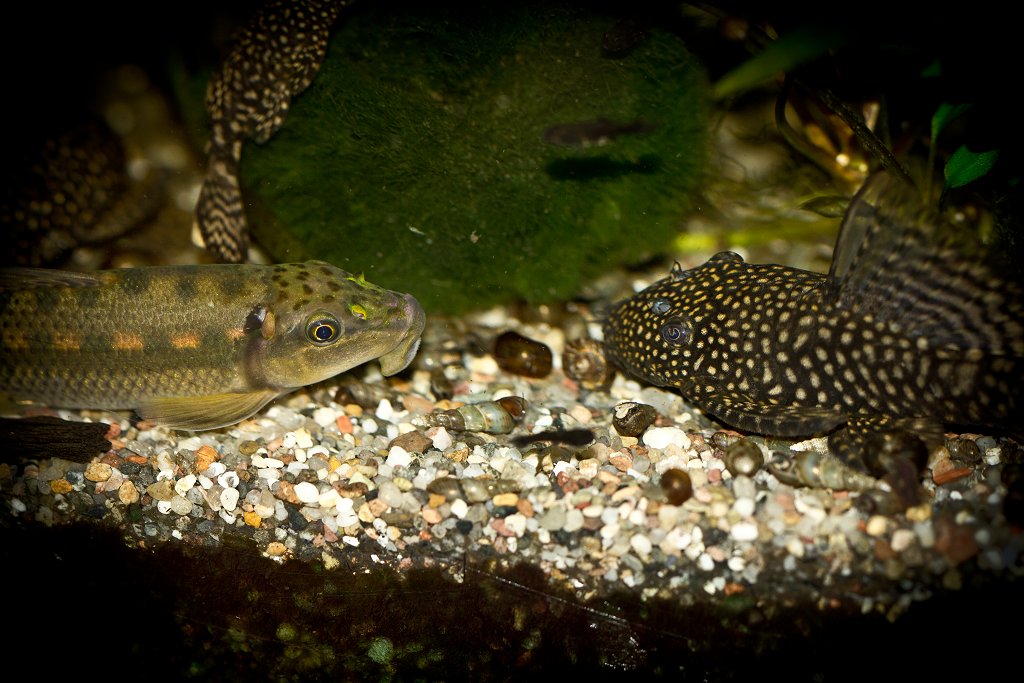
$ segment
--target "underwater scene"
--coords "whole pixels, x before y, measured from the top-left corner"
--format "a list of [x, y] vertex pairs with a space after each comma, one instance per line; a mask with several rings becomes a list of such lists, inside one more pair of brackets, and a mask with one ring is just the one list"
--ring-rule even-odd
[[1018, 638], [1010, 624], [1024, 604], [1024, 297], [1020, 126], [1006, 97], [1015, 25], [995, 7], [901, 9], [876, 3], [810, 10], [805, 4], [558, 1], [259, 0], [143, 5], [118, 0], [98, 6], [33, 5], [3, 27], [7, 144], [0, 187], [0, 537], [5, 549], [5, 649], [25, 667], [70, 677], [94, 669], [115, 680], [519, 681], [552, 674], [599, 680], [743, 681], [766, 674], [803, 682], [990, 675], [1004, 670]]

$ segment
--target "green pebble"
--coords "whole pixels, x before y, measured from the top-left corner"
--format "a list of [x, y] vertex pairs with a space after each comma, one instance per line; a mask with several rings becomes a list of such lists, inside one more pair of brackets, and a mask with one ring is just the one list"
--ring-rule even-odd
[[391, 660], [394, 655], [394, 648], [393, 643], [387, 638], [380, 637], [372, 639], [368, 651], [368, 655], [370, 659], [379, 664], [385, 664]]

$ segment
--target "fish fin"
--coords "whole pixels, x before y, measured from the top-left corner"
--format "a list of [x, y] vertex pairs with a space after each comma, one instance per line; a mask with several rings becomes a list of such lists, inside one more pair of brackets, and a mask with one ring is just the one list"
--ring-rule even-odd
[[1022, 355], [1024, 349], [1024, 297], [1021, 283], [996, 271], [994, 258], [977, 242], [927, 209], [915, 189], [886, 173], [871, 176], [854, 198], [842, 222], [830, 272], [830, 303], [897, 326], [910, 336], [926, 339], [931, 347], [975, 349], [994, 354]]
[[272, 389], [247, 393], [228, 393], [194, 397], [173, 397], [157, 398], [144, 402], [136, 410], [140, 417], [170, 428], [199, 431], [232, 425], [252, 415], [281, 393]]
[[98, 286], [103, 283], [102, 277], [94, 273], [85, 273], [50, 269], [10, 267], [11, 268], [0, 268], [0, 291], [10, 291], [51, 287], [89, 287]]
[[211, 155], [208, 168], [195, 209], [195, 222], [200, 232], [206, 249], [227, 263], [241, 263], [246, 261], [248, 252], [248, 230], [237, 175], [237, 162], [228, 155]]
[[701, 408], [718, 419], [745, 431], [782, 437], [795, 437], [823, 433], [846, 422], [848, 415], [844, 412], [832, 407], [774, 405], [755, 402], [745, 395], [717, 393], [698, 402]]

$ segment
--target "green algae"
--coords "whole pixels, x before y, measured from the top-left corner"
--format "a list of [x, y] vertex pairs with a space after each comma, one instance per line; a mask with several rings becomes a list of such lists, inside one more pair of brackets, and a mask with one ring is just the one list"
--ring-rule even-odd
[[[253, 239], [276, 261], [323, 259], [393, 289], [410, 292], [432, 313], [457, 313], [517, 300], [539, 303], [573, 297], [582, 283], [610, 267], [643, 259], [669, 246], [700, 182], [706, 156], [708, 103], [705, 74], [677, 36], [653, 24], [630, 54], [616, 59], [601, 55], [601, 38], [618, 19], [584, 6], [520, 3], [482, 8], [380, 4], [343, 16], [335, 30], [326, 60], [310, 88], [294, 101], [282, 130], [265, 145], [246, 144], [241, 177]], [[602, 118], [615, 122], [642, 122], [652, 129], [591, 147], [556, 146], [542, 139], [549, 126]]]

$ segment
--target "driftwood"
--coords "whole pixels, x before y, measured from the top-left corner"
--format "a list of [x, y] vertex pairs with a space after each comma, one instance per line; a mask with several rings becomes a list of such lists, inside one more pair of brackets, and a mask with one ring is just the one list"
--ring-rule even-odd
[[110, 425], [100, 422], [83, 422], [69, 421], [50, 416], [35, 416], [23, 418], [0, 418], [0, 461], [11, 462], [34, 458], [39, 459], [55, 457], [83, 464], [111, 448], [111, 442], [105, 438]]

